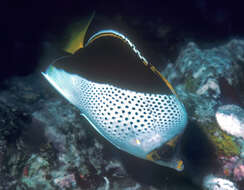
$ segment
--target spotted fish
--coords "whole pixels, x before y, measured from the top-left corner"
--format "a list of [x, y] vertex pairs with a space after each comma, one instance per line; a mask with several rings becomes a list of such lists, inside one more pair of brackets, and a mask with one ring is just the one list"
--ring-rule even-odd
[[176, 169], [178, 171], [182, 171], [184, 167], [183, 162], [180, 157], [178, 148], [181, 136], [187, 123], [187, 114], [183, 104], [182, 104], [171, 85], [153, 65], [149, 63], [136, 47], [126, 36], [115, 30], [102, 30], [93, 35], [84, 43], [78, 46], [76, 42], [76, 47], [71, 47], [71, 55], [61, 57], [55, 60], [42, 74], [53, 86], [59, 92], [72, 104], [80, 110], [82, 116], [84, 116], [98, 133], [118, 148], [140, 158], [149, 160], [160, 165]]

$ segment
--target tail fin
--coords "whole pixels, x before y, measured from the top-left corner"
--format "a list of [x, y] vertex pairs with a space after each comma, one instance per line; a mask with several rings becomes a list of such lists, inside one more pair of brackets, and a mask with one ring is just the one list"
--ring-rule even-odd
[[84, 47], [84, 40], [85, 36], [90, 24], [92, 21], [94, 17], [95, 13], [93, 12], [91, 16], [88, 18], [83, 19], [69, 26], [66, 31], [66, 36], [68, 36], [68, 39], [67, 39], [65, 44], [64, 45], [63, 50], [69, 53], [73, 54], [79, 49]]

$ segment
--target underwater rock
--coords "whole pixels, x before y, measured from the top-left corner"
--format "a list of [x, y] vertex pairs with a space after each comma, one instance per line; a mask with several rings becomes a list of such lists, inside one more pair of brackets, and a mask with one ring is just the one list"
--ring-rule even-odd
[[[4, 82], [5, 87], [0, 93], [0, 108], [1, 120], [0, 131], [2, 154], [0, 154], [1, 163], [3, 160], [5, 164], [0, 164], [0, 186], [3, 186], [3, 189], [10, 189], [14, 187], [14, 189], [37, 189], [41, 186], [44, 189], [53, 189], [58, 187], [60, 183], [54, 183], [55, 179], [73, 174], [78, 175], [89, 175], [89, 179], [101, 172], [101, 180], [96, 183], [89, 181], [86, 183], [97, 185], [103, 180], [102, 168], [106, 166], [106, 162], [102, 157], [102, 152], [103, 146], [90, 135], [88, 135], [84, 122], [77, 111], [64, 100], [57, 98], [53, 99], [55, 93], [43, 85], [42, 81], [38, 75], [34, 74], [26, 77], [17, 77]], [[35, 93], [32, 97], [39, 97], [34, 101], [25, 101], [26, 96], [23, 96], [23, 91], [28, 87], [29, 92]], [[74, 184], [75, 187], [80, 186], [79, 183]], [[21, 108], [27, 111], [21, 113]], [[21, 87], [26, 87], [21, 91]], [[39, 96], [34, 95], [39, 93]], [[87, 162], [91, 163], [88, 166]]]
[[37, 155], [33, 154], [28, 161], [27, 161], [22, 173], [22, 178], [21, 176], [20, 182], [17, 187], [20, 189], [26, 186], [29, 188], [38, 189], [38, 187], [42, 187], [44, 189], [52, 189], [52, 185], [49, 183], [47, 181], [48, 168], [50, 167], [49, 163], [43, 158]]
[[208, 175], [210, 176], [206, 176], [203, 183], [203, 186], [205, 190], [238, 190], [234, 183], [228, 180], [229, 179], [219, 178], [212, 175]]
[[[244, 100], [244, 74], [243, 65], [244, 61], [243, 57], [244, 53], [244, 41], [234, 39], [226, 44], [207, 49], [201, 49], [193, 42], [188, 43], [185, 48], [183, 48], [175, 64], [168, 64], [164, 70], [163, 73], [175, 87], [176, 91], [186, 107], [189, 116], [189, 120], [194, 122], [204, 133], [215, 151], [216, 163], [216, 169], [209, 165], [209, 171], [205, 173], [210, 174], [212, 170], [222, 177], [228, 176], [229, 179], [234, 182], [239, 181], [238, 185], [242, 178], [237, 176], [241, 174], [241, 168], [238, 164], [242, 163], [243, 147], [244, 141], [238, 138], [244, 135], [241, 125], [242, 121], [241, 116], [242, 111], [235, 106], [227, 107], [230, 113], [228, 114], [224, 111], [226, 107], [222, 107], [222, 105], [231, 104], [235, 104], [239, 107], [243, 106]], [[231, 129], [223, 119], [223, 113], [226, 117], [236, 129], [242, 129], [233, 132]], [[202, 180], [197, 177], [192, 176], [197, 181]], [[201, 170], [206, 172], [207, 166]], [[232, 158], [236, 158], [236, 161], [231, 161]], [[216, 113], [216, 108], [221, 107]], [[222, 118], [221, 123], [219, 123], [219, 118]], [[225, 130], [220, 129], [225, 126]], [[199, 149], [199, 154], [202, 152]], [[224, 157], [225, 162], [222, 161]], [[194, 170], [192, 167], [190, 170]]]
[[236, 137], [240, 137], [244, 139], [244, 110], [240, 107], [236, 105], [224, 105], [219, 107], [216, 113], [216, 119], [221, 129], [228, 133], [228, 134], [232, 135]]
[[[1, 99], [0, 104], [0, 189], [11, 189], [9, 188], [17, 183], [15, 177], [18, 173], [18, 169], [22, 166], [20, 166], [21, 161], [23, 158], [17, 151], [15, 155], [11, 155], [12, 149], [11, 144], [16, 142], [19, 138], [23, 132], [29, 125], [31, 121], [31, 117], [30, 113], [26, 110], [19, 108], [15, 106], [10, 106], [6, 103], [0, 98]], [[11, 170], [7, 167], [11, 165]], [[8, 160], [7, 162], [5, 161]]]
[[235, 166], [234, 172], [234, 176], [237, 181], [240, 181], [244, 179], [244, 164], [239, 164], [239, 166], [238, 164], [236, 168]]
[[105, 171], [108, 172], [108, 173], [112, 171], [113, 174], [111, 175], [114, 177], [123, 177], [127, 175], [126, 171], [122, 164], [122, 163], [117, 160], [113, 160], [115, 161], [110, 161], [106, 167], [105, 166]]
[[242, 181], [244, 178], [244, 159], [237, 157], [239, 156], [236, 156], [232, 157], [222, 157], [220, 158], [221, 160], [223, 172], [225, 176], [223, 177], [232, 177], [234, 181]]
[[239, 157], [238, 155], [234, 157], [229, 158], [225, 158], [225, 161], [224, 161], [222, 166], [224, 173], [227, 177], [231, 175], [235, 181], [240, 181], [244, 180], [244, 161], [243, 157], [244, 131], [244, 110], [240, 107], [236, 105], [223, 105], [218, 108], [216, 114], [216, 119], [218, 123], [220, 128], [231, 136], [235, 136], [233, 137], [238, 138], [240, 139], [233, 139], [233, 141], [237, 142], [240, 148], [240, 153]]
[[240, 139], [238, 139], [238, 143], [240, 144], [241, 148], [241, 150], [240, 157], [244, 159], [244, 140]]
[[[173, 85], [188, 109], [189, 114], [196, 120], [201, 120], [202, 122], [209, 121], [209, 117], [213, 117], [215, 113], [214, 107], [222, 102], [226, 104], [226, 102], [241, 102], [241, 95], [244, 90], [241, 84], [244, 82], [244, 73], [242, 67], [243, 63], [241, 58], [244, 53], [244, 42], [240, 40], [231, 40], [228, 44], [208, 49], [201, 49], [193, 42], [188, 43], [186, 47], [180, 52], [175, 64], [168, 64], [163, 73], [166, 77]], [[234, 49], [238, 49], [238, 54], [232, 50]]]
[[69, 175], [62, 177], [56, 178], [54, 181], [54, 183], [58, 185], [61, 189], [68, 188], [70, 188], [76, 186], [75, 175], [73, 174], [69, 174]]
[[19, 136], [21, 132], [31, 121], [31, 117], [29, 113], [20, 109], [15, 107], [11, 107], [2, 101], [0, 101], [0, 139], [5, 139], [10, 141], [13, 140]]
[[218, 81], [214, 81], [216, 80], [210, 78], [210, 79], [207, 80], [206, 84], [205, 84], [196, 91], [197, 95], [199, 95], [200, 96], [205, 94], [207, 96], [211, 95], [209, 93], [210, 91], [213, 98], [218, 98], [221, 92], [220, 93], [220, 88], [217, 82]]
[[141, 188], [141, 185], [139, 184], [137, 184], [133, 187], [128, 187], [123, 190], [137, 190]]

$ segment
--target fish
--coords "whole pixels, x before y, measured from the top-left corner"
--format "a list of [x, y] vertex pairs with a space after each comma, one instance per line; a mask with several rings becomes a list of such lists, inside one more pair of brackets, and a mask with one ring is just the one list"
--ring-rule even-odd
[[148, 160], [154, 163], [180, 171], [184, 170], [184, 165], [180, 155], [180, 146], [181, 138], [187, 124], [187, 113], [185, 108], [169, 81], [163, 76], [155, 66], [150, 63], [146, 59], [137, 48], [135, 44], [130, 41], [128, 37], [118, 31], [110, 29], [100, 30], [89, 37], [87, 41], [84, 40], [91, 22], [91, 18], [76, 38], [78, 42], [73, 39], [71, 45], [66, 47], [65, 51], [71, 53], [56, 59], [41, 73], [46, 80], [65, 98], [73, 105], [80, 110], [81, 114], [91, 125], [98, 133], [119, 149], [137, 157], [143, 159]]

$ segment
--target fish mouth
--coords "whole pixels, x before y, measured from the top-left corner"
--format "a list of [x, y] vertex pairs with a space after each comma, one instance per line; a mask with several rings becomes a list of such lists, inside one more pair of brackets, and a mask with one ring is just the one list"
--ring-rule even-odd
[[149, 153], [147, 154], [146, 159], [155, 163], [159, 165], [169, 167], [174, 169], [178, 171], [183, 171], [184, 167], [184, 164], [182, 159], [180, 159], [179, 146], [180, 139], [181, 135], [178, 135], [167, 142], [165, 143], [161, 146], [155, 149]]

